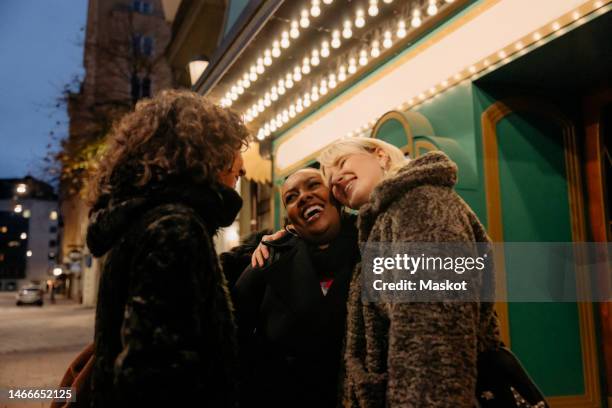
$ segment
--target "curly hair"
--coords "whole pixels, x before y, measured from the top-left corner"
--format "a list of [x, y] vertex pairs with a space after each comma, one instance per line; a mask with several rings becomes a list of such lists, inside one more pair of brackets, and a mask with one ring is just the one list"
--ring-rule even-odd
[[94, 205], [102, 195], [110, 195], [136, 188], [142, 188], [148, 185], [161, 182], [171, 176], [186, 177], [196, 182], [215, 182], [220, 172], [231, 167], [236, 152], [248, 144], [249, 133], [241, 118], [233, 111], [219, 107], [198, 94], [189, 91], [165, 90], [153, 98], [140, 101], [134, 111], [124, 116], [113, 128], [107, 141], [107, 146], [98, 159], [90, 178], [88, 197], [90, 205]]

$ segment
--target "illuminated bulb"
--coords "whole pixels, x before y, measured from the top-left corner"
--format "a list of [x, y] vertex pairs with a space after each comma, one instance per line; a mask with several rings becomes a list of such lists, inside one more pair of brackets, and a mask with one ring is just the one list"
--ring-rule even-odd
[[603, 2], [601, 1], [597, 1], [594, 3], [594, 7], [597, 8], [599, 8], [603, 6]]
[[524, 46], [521, 41], [517, 42], [515, 45], [515, 49], [517, 50], [521, 50]]
[[304, 75], [305, 73], [305, 75], [310, 73], [310, 62], [308, 57], [303, 58], [303, 62], [301, 70]]
[[261, 141], [262, 140], [265, 138], [265, 134], [263, 129], [259, 129], [258, 133], [257, 134], [257, 139]]
[[560, 24], [558, 22], [554, 22], [552, 26], [553, 30], [557, 31], [558, 30], [560, 29]]
[[264, 55], [263, 62], [265, 66], [270, 66], [272, 63], [272, 54], [270, 50], [268, 49], [267, 48], [264, 52]]
[[270, 98], [273, 102], [274, 101], [278, 100], [278, 95], [276, 86], [271, 87]]
[[346, 68], [345, 66], [341, 66], [339, 69], [338, 79], [342, 82], [342, 81], [346, 80]]
[[461, 79], [461, 77], [460, 73], [458, 73], [454, 75], [454, 79], [457, 81]]
[[374, 40], [372, 43], [371, 55], [373, 58], [377, 58], [380, 54], [380, 45], [378, 40]]
[[244, 75], [246, 76], [242, 81], [242, 86], [245, 88], [249, 88], [251, 84], [251, 81], [249, 79], [249, 75], [247, 74]]
[[290, 33], [290, 37], [294, 39], [298, 38], [299, 36], [299, 25], [297, 21], [293, 20], [291, 23]]
[[329, 75], [329, 80], [328, 84], [329, 88], [334, 89], [337, 85], [336, 79], [336, 75], [332, 73], [332, 74]]
[[327, 85], [327, 81], [326, 79], [322, 79], [320, 84], [319, 91], [320, 94], [323, 95], [327, 94], [328, 90]]
[[264, 105], [265, 107], [269, 107], [271, 104], [270, 93], [266, 92], [264, 96]]
[[281, 54], [279, 41], [274, 41], [273, 44], [272, 52], [272, 56], [275, 58], [278, 58]]
[[433, 87], [429, 89], [429, 93], [432, 95], [434, 94], [436, 90], [435, 87]]
[[296, 116], [296, 112], [295, 105], [291, 104], [289, 108], [289, 116], [290, 118], [294, 118]]
[[332, 4], [333, 0], [323, 0], [323, 3], [327, 5]]
[[424, 100], [426, 98], [425, 94], [421, 93], [420, 95], [419, 93], [419, 98], [420, 100]]
[[472, 73], [472, 74], [476, 72], [476, 67], [474, 66], [470, 66], [469, 69], [470, 73]]
[[312, 66], [318, 66], [320, 62], [319, 55], [319, 51], [316, 49], [312, 51], [312, 54], [310, 62]]
[[362, 9], [358, 9], [356, 12], [355, 26], [359, 28], [361, 28], [365, 26], [365, 23], [364, 12]]
[[414, 28], [416, 28], [420, 26], [422, 22], [421, 19], [421, 11], [415, 8], [412, 13], [412, 17], [411, 24]]
[[401, 19], [398, 23], [398, 25], [397, 36], [400, 38], [404, 38], [406, 35], [407, 34], [406, 29], [406, 25], [404, 21], [402, 20]]
[[437, 5], [436, 4], [436, 0], [429, 0], [429, 4], [427, 10], [428, 15], [432, 16], [436, 14], [438, 11]]
[[283, 83], [278, 85], [277, 91], [279, 95], [284, 95], [286, 91], [286, 89], [284, 85], [284, 80]]
[[317, 101], [319, 98], [319, 93], [318, 88], [317, 86], [313, 86], [311, 94], [311, 97], [312, 101]]
[[252, 119], [251, 115], [249, 114], [251, 113], [248, 113], [244, 115], [244, 119], [246, 122], [250, 122]]
[[442, 87], [447, 87], [448, 85], [448, 81], [445, 80], [441, 83]]
[[255, 81], [257, 80], [257, 69], [255, 65], [254, 65], [250, 67], [249, 79], [254, 82]]
[[269, 128], [269, 126], [268, 124], [268, 128], [264, 129], [264, 135], [267, 136], [265, 137], [270, 136], [271, 132]]
[[270, 131], [273, 132], [277, 130], [277, 127], [275, 121], [272, 121], [270, 124]]
[[257, 108], [258, 112], [262, 113], [265, 109], [264, 103], [263, 100], [260, 100], [258, 103], [258, 104]]
[[349, 60], [349, 64], [348, 71], [350, 74], [354, 74], [355, 73], [357, 69], [356, 66], [356, 62], [354, 58], [350, 58]]
[[373, 17], [377, 15], [378, 15], [379, 10], [377, 4], [377, 0], [370, 0], [369, 3], [368, 14]]
[[332, 34], [332, 37], [331, 46], [336, 49], [340, 47], [341, 43], [340, 38], [340, 34], [339, 30], [334, 30]]
[[301, 98], [300, 100], [299, 98], [296, 104], [296, 112], [301, 113], [303, 110], [303, 106]]
[[366, 50], [365, 49], [360, 51], [359, 62], [360, 65], [363, 66], [367, 65], [368, 60], [367, 57], [368, 54]]
[[448, 3], [452, 3], [455, 1], [453, 0], [445, 0], [447, 4]]
[[290, 46], [289, 34], [287, 31], [283, 31], [281, 35], [281, 40], [280, 45], [281, 47], [286, 49], [287, 48]]
[[321, 12], [320, 5], [320, 1], [318, 0], [312, 0], [312, 6], [310, 10], [310, 15], [313, 17], [317, 17], [319, 16]]
[[320, 53], [323, 58], [327, 58], [330, 54], [328, 41], [324, 40], [326, 41], [323, 41], [321, 47], [321, 51]]
[[286, 75], [285, 84], [286, 88], [290, 89], [291, 88], [292, 88], [294, 84], [293, 79], [291, 73], [289, 73]]
[[490, 65], [490, 61], [487, 59], [485, 59], [483, 63], [485, 67], [489, 66]]
[[506, 55], [505, 50], [504, 52], [503, 50], [499, 52], [498, 55], [499, 57], [503, 59], [504, 58], [506, 58], [507, 54]]
[[242, 85], [238, 85], [236, 89], [237, 94], [240, 95], [244, 93], [244, 87], [243, 89]]
[[542, 37], [540, 33], [538, 32], [534, 33], [533, 36], [534, 40], [538, 41], [541, 40]]
[[390, 31], [386, 31], [384, 34], [383, 46], [388, 49], [389, 48], [392, 46], [392, 35]]
[[300, 27], [305, 28], [306, 28], [309, 26], [310, 22], [308, 16], [309, 18], [309, 14], [308, 10], [305, 9], [301, 11], [301, 16], [299, 24], [300, 24]]
[[575, 11], [572, 15], [572, 16], [574, 20], [578, 20], [580, 17], [580, 13], [577, 11]]
[[287, 109], [285, 109], [284, 111], [283, 109], [282, 116], [283, 122], [287, 122], [289, 119], [289, 113]]
[[256, 74], [263, 74], [265, 70], [263, 63], [263, 59], [259, 57], [258, 62], [256, 69]]
[[311, 94], [307, 93], [304, 95], [304, 99], [303, 103], [304, 107], [309, 107], [311, 104], [310, 95]]
[[233, 92], [230, 95], [231, 100], [234, 101], [238, 99], [238, 97], [237, 93]]
[[351, 30], [352, 24], [350, 20], [345, 20], [343, 24], [343, 28], [342, 35], [345, 39], [347, 39], [351, 38], [352, 34], [352, 28]]
[[294, 81], [299, 82], [302, 78], [301, 71], [299, 67], [295, 67], [294, 70], [293, 77]]

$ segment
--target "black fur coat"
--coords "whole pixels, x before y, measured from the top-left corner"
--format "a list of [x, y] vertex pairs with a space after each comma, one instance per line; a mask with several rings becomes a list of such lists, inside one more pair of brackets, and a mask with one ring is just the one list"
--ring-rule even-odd
[[100, 283], [95, 326], [95, 364], [92, 376], [93, 407], [145, 406], [186, 406], [201, 400], [203, 406], [231, 407], [236, 405], [237, 346], [232, 307], [225, 278], [220, 268], [212, 238], [218, 228], [232, 223], [243, 202], [235, 191], [221, 185], [200, 185], [173, 179], [173, 182], [118, 197], [103, 197], [93, 209], [87, 235], [87, 243], [94, 256], [105, 256]]

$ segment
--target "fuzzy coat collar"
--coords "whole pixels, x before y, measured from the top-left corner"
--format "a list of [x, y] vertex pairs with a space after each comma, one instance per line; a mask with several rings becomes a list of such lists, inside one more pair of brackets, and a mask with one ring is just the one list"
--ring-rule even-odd
[[394, 175], [381, 181], [374, 189], [370, 196], [369, 202], [363, 205], [359, 211], [359, 220], [360, 242], [366, 241], [370, 231], [378, 215], [383, 212], [395, 201], [414, 188], [426, 185], [449, 187], [454, 187], [457, 181], [457, 166], [446, 154], [440, 151], [432, 151], [410, 161]]
[[119, 197], [102, 196], [91, 211], [87, 233], [87, 244], [94, 256], [101, 256], [106, 253], [127, 230], [133, 221], [148, 210], [164, 204], [180, 204], [191, 208], [203, 219], [211, 234], [215, 233], [219, 228], [228, 226], [233, 222], [242, 205], [242, 200], [236, 191], [227, 187], [216, 183], [198, 184], [188, 181], [175, 179], [168, 183], [160, 184]]

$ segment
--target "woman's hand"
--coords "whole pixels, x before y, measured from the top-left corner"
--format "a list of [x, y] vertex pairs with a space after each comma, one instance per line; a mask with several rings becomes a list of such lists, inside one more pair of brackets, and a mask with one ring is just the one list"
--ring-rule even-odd
[[253, 268], [257, 267], [263, 267], [266, 261], [269, 257], [269, 251], [267, 247], [263, 242], [277, 240], [284, 236], [288, 232], [284, 229], [276, 232], [270, 235], [264, 235], [262, 238], [260, 244], [256, 248], [252, 255], [251, 264]]

